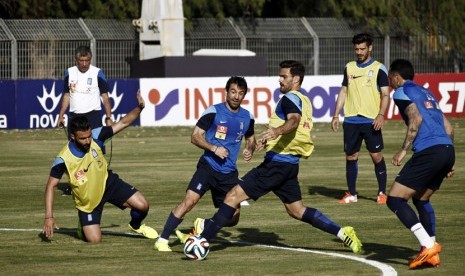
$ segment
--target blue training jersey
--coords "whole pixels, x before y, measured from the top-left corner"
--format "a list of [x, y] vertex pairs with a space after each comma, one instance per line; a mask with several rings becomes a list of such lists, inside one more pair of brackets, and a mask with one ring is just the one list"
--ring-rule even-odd
[[412, 146], [412, 151], [418, 152], [426, 148], [436, 145], [441, 145], [448, 144], [452, 145], [452, 141], [446, 132], [444, 125], [443, 113], [440, 109], [438, 101], [430, 91], [416, 84], [412, 81], [407, 81], [395, 91], [393, 98], [395, 103], [398, 107], [401, 115], [406, 124], [408, 125], [408, 118], [404, 111], [410, 103], [415, 103], [422, 117], [422, 121], [420, 128]]
[[[244, 136], [249, 137], [254, 134], [254, 119], [251, 113], [240, 106], [237, 112], [232, 112], [226, 107], [226, 103], [221, 103], [209, 107], [205, 111], [197, 124], [200, 127], [206, 131], [205, 136], [206, 140], [213, 145], [225, 147], [229, 153], [228, 157], [224, 159], [217, 157], [212, 151], [206, 150], [203, 156], [204, 158], [214, 170], [224, 174], [232, 172], [237, 170], [236, 162], [238, 157], [241, 146], [241, 141]], [[207, 120], [207, 125], [205, 125], [205, 120], [202, 118], [211, 118], [214, 114], [214, 118], [211, 120]]]

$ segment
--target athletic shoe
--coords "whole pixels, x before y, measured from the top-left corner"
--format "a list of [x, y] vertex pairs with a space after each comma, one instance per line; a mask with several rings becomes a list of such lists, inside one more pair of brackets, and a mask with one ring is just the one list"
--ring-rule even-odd
[[356, 235], [355, 231], [353, 228], [353, 227], [348, 226], [342, 228], [343, 234], [343, 240], [344, 244], [350, 247], [354, 253], [360, 253], [362, 249], [362, 245], [363, 246], [361, 242]]
[[200, 218], [196, 218], [194, 222], [194, 235], [198, 235], [202, 233], [204, 229], [204, 225], [205, 219]]
[[181, 244], [185, 244], [185, 243], [189, 237], [193, 236], [194, 235], [193, 233], [185, 234], [183, 233], [179, 230], [175, 230], [175, 233]]
[[144, 224], [139, 227], [139, 229], [134, 229], [129, 223], [128, 225], [129, 229], [134, 232], [142, 235], [147, 238], [151, 239], [155, 239], [158, 238], [159, 235], [158, 235], [157, 231], [150, 227]]
[[342, 204], [356, 203], [358, 201], [357, 196], [358, 195], [351, 195], [350, 193], [346, 192], [344, 197], [340, 200], [338, 202]]
[[386, 204], [387, 199], [387, 195], [381, 192], [380, 192], [377, 197], [377, 203], [380, 204]]
[[166, 240], [162, 240], [164, 241], [157, 240], [154, 245], [154, 249], [159, 251], [160, 252], [172, 252], [172, 250], [168, 244], [168, 241]]
[[426, 262], [427, 265], [434, 267], [439, 267], [440, 265], [440, 259], [439, 254], [435, 254], [437, 255], [433, 255], [430, 259], [429, 258]]
[[435, 242], [433, 246], [434, 247], [429, 248], [423, 247], [422, 248], [420, 252], [416, 258], [409, 261], [409, 267], [410, 269], [414, 269], [426, 263], [427, 263], [428, 260], [432, 258], [439, 253], [440, 253], [442, 248], [440, 244]]

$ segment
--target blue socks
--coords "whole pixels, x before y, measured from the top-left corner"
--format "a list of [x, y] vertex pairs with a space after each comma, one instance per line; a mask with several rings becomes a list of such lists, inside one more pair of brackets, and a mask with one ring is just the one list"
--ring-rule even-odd
[[316, 209], [307, 207], [306, 210], [303, 215], [301, 220], [325, 232], [335, 235], [337, 235], [337, 234], [341, 227], [336, 224], [318, 210]]
[[356, 183], [358, 172], [358, 160], [346, 160], [346, 179], [348, 187], [349, 193], [352, 195], [356, 195]]
[[420, 222], [414, 210], [408, 205], [407, 200], [403, 199], [404, 198], [394, 197], [388, 196], [387, 201], [387, 205], [391, 211], [395, 213], [399, 219], [404, 225], [404, 226], [410, 230], [415, 224], [420, 223]]
[[236, 210], [236, 209], [224, 203], [222, 203], [222, 204], [217, 212], [212, 218], [205, 221], [205, 227], [203, 232], [201, 235], [208, 240], [209, 240], [217, 234], [221, 229], [223, 227], [229, 223], [234, 214]]
[[166, 222], [162, 233], [160, 236], [162, 238], [168, 240], [170, 235], [178, 226], [183, 220], [178, 218], [171, 212]]
[[436, 236], [435, 229], [435, 223], [436, 225], [435, 217], [435, 213], [433, 208], [429, 201], [424, 201], [417, 199], [413, 198], [413, 203], [418, 211], [420, 221], [423, 226], [431, 238]]
[[146, 212], [144, 212], [133, 209], [132, 208], [130, 212], [131, 220], [129, 223], [133, 229], [139, 229], [143, 220], [144, 220], [148, 213], [148, 209]]
[[386, 194], [386, 189], [387, 175], [386, 171], [387, 171], [385, 162], [384, 157], [380, 162], [374, 165], [375, 174], [377, 179], [379, 188], [378, 193], [381, 192], [384, 194]]

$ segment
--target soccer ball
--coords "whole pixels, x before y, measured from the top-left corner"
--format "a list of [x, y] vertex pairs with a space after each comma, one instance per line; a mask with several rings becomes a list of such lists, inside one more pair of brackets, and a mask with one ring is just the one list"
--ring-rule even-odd
[[192, 236], [187, 239], [184, 245], [184, 254], [187, 258], [197, 260], [202, 260], [206, 258], [209, 252], [210, 248], [209, 242], [206, 239], [199, 235], [195, 236]]

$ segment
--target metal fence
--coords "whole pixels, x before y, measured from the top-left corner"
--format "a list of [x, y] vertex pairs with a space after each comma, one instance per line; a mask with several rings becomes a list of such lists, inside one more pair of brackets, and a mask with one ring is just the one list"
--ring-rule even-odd
[[[74, 65], [73, 53], [76, 47], [83, 44], [90, 45], [94, 53], [93, 64], [103, 69], [108, 78], [128, 78], [131, 74], [131, 62], [138, 58], [139, 45], [138, 34], [130, 20], [124, 21], [105, 19], [82, 19], [6, 20], [0, 19], [0, 79], [61, 79], [66, 68]], [[361, 30], [348, 21], [331, 18], [228, 18], [221, 22], [211, 18], [200, 18], [192, 20], [192, 28], [185, 30], [185, 54], [190, 55], [200, 49], [247, 49], [267, 59], [267, 75], [276, 75], [280, 60], [293, 59], [303, 62], [309, 75], [318, 75], [341, 74], [346, 63], [354, 58], [351, 40], [352, 36]], [[382, 34], [375, 31], [374, 57], [387, 65], [396, 58], [409, 58], [418, 72], [424, 73], [433, 72], [465, 72], [465, 58], [452, 49], [445, 51], [440, 51], [444, 44], [441, 38], [430, 37], [425, 34], [408, 37], [391, 34]]]

